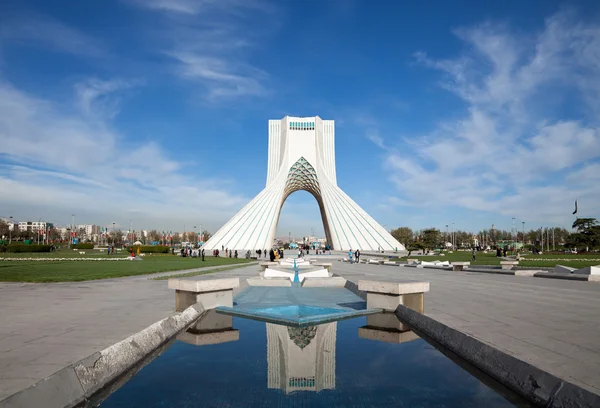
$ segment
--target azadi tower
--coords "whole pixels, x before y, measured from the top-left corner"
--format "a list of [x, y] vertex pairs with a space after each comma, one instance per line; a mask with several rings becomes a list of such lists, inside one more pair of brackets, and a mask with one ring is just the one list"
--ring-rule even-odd
[[226, 248], [241, 250], [270, 249], [272, 247], [282, 206], [289, 195], [299, 190], [306, 190], [314, 196], [318, 203], [327, 240], [334, 250], [404, 250], [405, 248], [337, 186], [334, 143], [335, 129], [334, 120], [323, 120], [318, 117], [286, 117], [280, 120], [269, 120], [268, 172], [265, 188], [230, 220], [202, 246], [207, 250]]

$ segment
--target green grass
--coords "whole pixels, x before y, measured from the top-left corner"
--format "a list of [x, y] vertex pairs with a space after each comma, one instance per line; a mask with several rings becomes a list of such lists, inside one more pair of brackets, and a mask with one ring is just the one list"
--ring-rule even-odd
[[[535, 255], [527, 254], [522, 256], [519, 265], [520, 267], [543, 268], [553, 268], [556, 264], [577, 268], [600, 265], [600, 254], [588, 254], [584, 255], [576, 254], [563, 254]], [[454, 262], [468, 261], [473, 265], [484, 265], [491, 266], [500, 265], [501, 258], [496, 257], [495, 252], [489, 252], [486, 254], [478, 251], [475, 262], [471, 261], [471, 252], [465, 251], [460, 251], [450, 254], [448, 253], [444, 256], [411, 256], [410, 259], [417, 259], [427, 261], [432, 261], [436, 260]], [[397, 260], [406, 261], [407, 257], [403, 257], [394, 259]]]
[[226, 267], [219, 268], [215, 268], [210, 270], [205, 270], [193, 272], [184, 273], [169, 275], [150, 278], [152, 280], [167, 280], [173, 278], [179, 278], [195, 276], [206, 274], [231, 270], [240, 268], [248, 266], [244, 264], [242, 265], [237, 265]]
[[247, 263], [253, 261], [245, 259], [207, 257], [203, 263], [199, 258], [184, 258], [173, 256], [159, 256], [153, 255], [144, 257], [143, 261], [14, 261], [0, 261], [0, 281], [9, 282], [59, 282], [93, 280], [139, 275], [196, 268]]

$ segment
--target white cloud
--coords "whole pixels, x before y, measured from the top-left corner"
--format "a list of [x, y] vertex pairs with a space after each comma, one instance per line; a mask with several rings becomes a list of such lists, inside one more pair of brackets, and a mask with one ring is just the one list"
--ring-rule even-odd
[[264, 2], [248, 0], [227, 0], [223, 1], [203, 0], [153, 0], [149, 1], [133, 1], [138, 6], [164, 13], [158, 43], [154, 45], [162, 54], [171, 58], [174, 64], [173, 72], [182, 79], [193, 82], [203, 88], [206, 98], [210, 103], [242, 96], [260, 96], [268, 94], [267, 82], [269, 78], [268, 73], [249, 62], [250, 50], [257, 45], [262, 43], [279, 25], [276, 15], [277, 9]]
[[[544, 29], [537, 35], [512, 34], [508, 27], [489, 23], [455, 31], [457, 35], [467, 46], [465, 52], [453, 59], [437, 60], [420, 51], [415, 58], [424, 66], [444, 72], [442, 87], [454, 93], [468, 105], [465, 115], [457, 120], [442, 121], [435, 130], [410, 146], [414, 154], [390, 152], [385, 165], [393, 182], [406, 198], [429, 206], [456, 206], [468, 209], [488, 211], [548, 223], [569, 224], [572, 200], [579, 195], [581, 202], [599, 202], [600, 190], [572, 180], [593, 179], [600, 153], [600, 130], [598, 126], [598, 85], [600, 78], [600, 24], [587, 24], [576, 20], [574, 13], [562, 12], [547, 19]], [[583, 105], [574, 120], [573, 106]], [[572, 108], [570, 114], [562, 114], [566, 107]], [[375, 144], [387, 144], [382, 140], [376, 139]]]
[[367, 139], [371, 141], [373, 143], [378, 147], [382, 149], [386, 149], [386, 147], [384, 143], [384, 139], [379, 135], [379, 132], [375, 129], [368, 129], [366, 133], [366, 135]]
[[[123, 223], [134, 214], [138, 222], [145, 219], [146, 225], [166, 228], [177, 220], [204, 218], [204, 226], [214, 230], [246, 202], [245, 198], [222, 189], [223, 181], [209, 178], [199, 179], [190, 177], [182, 170], [179, 162], [165, 154], [161, 146], [151, 141], [128, 143], [128, 139], [111, 128], [111, 123], [100, 119], [90, 121], [85, 114], [66, 113], [57, 104], [32, 96], [5, 83], [0, 84], [0, 163], [0, 194], [2, 205], [26, 216], [34, 210], [54, 215], [86, 212], [91, 217], [111, 217]], [[107, 91], [116, 91], [118, 87], [99, 87]], [[84, 99], [94, 106], [93, 97]], [[74, 100], [75, 105], [81, 104], [81, 100]], [[98, 95], [109, 95], [98, 91]]]
[[102, 57], [108, 54], [102, 43], [73, 28], [47, 16], [31, 14], [26, 15], [5, 13], [0, 19], [0, 40], [4, 40], [13, 44], [41, 46], [58, 51], [78, 55], [96, 57]]
[[76, 85], [75, 88], [77, 96], [82, 112], [89, 116], [99, 116], [112, 118], [119, 112], [119, 98], [115, 98], [115, 93], [131, 88], [141, 83], [140, 81], [116, 79], [106, 80], [101, 80], [97, 78], [91, 78]]

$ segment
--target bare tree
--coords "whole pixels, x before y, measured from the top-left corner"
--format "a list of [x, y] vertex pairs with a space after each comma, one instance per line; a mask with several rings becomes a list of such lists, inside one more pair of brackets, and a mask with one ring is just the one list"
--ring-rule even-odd
[[112, 231], [110, 234], [110, 240], [111, 244], [116, 245], [121, 245], [123, 241], [122, 235], [124, 234], [122, 232], [119, 228], [118, 230]]
[[181, 243], [182, 239], [180, 234], [178, 233], [174, 233], [172, 239], [173, 243]]
[[204, 242], [208, 241], [212, 235], [212, 234], [205, 229], [205, 230], [202, 231], [202, 234], [204, 238]]

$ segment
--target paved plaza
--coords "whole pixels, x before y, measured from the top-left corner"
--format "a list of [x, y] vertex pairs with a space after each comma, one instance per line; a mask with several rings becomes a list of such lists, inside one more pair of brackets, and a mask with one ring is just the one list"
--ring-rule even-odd
[[[360, 279], [385, 280], [422, 280], [431, 282], [431, 290], [425, 297], [425, 313], [451, 327], [467, 333], [504, 351], [600, 395], [600, 284], [596, 283], [399, 267], [334, 262], [332, 271], [356, 282]], [[0, 400], [24, 388], [70, 364], [129, 336], [174, 312], [175, 298], [173, 291], [167, 288], [167, 281], [151, 281], [144, 276], [98, 281], [51, 284], [0, 283]], [[258, 276], [258, 265], [217, 273], [211, 276]]]

